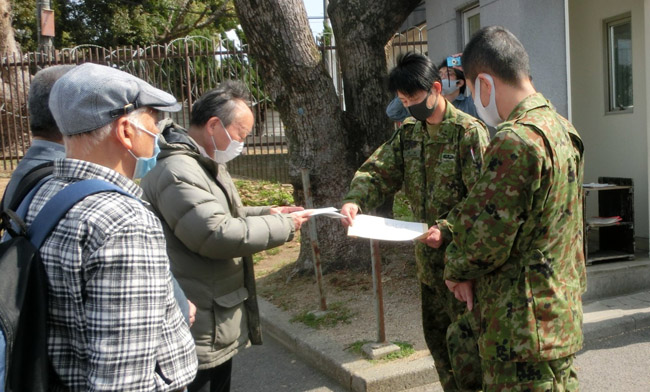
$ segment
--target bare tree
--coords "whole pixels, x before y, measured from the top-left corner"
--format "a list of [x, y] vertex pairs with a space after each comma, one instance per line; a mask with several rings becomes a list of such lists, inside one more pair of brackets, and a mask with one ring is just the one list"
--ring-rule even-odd
[[[250, 52], [259, 64], [260, 73], [279, 111], [286, 130], [290, 148], [290, 173], [298, 202], [303, 201], [300, 168], [308, 168], [311, 174], [312, 196], [316, 207], [339, 205], [357, 168], [377, 147], [389, 137], [392, 127], [383, 110], [391, 98], [384, 84], [387, 69], [385, 45], [421, 0], [330, 0], [328, 11], [331, 19], [345, 87], [345, 111], [341, 110], [334, 86], [311, 32], [302, 0], [235, 0], [236, 10], [249, 45]], [[329, 267], [354, 267], [369, 259], [369, 249], [366, 243], [348, 239], [341, 224], [336, 220], [315, 217], [323, 262]], [[300, 267], [310, 266], [311, 256], [307, 231], [303, 229]]]

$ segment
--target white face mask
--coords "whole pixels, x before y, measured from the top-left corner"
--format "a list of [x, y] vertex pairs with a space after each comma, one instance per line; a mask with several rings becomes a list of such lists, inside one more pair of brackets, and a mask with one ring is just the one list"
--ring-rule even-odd
[[235, 141], [231, 138], [228, 132], [223, 124], [219, 118], [222, 128], [230, 141], [229, 145], [227, 146], [225, 150], [218, 150], [213, 135], [211, 137], [213, 143], [214, 149], [214, 160], [218, 163], [225, 163], [235, 158], [241, 154], [244, 148], [244, 143]]
[[491, 85], [491, 89], [488, 106], [484, 107], [481, 101], [480, 81], [478, 75], [475, 81], [475, 94], [473, 98], [477, 113], [481, 120], [483, 120], [488, 126], [495, 127], [503, 121], [500, 117], [497, 109], [495, 87], [492, 77], [488, 74], [481, 74], [488, 80]]

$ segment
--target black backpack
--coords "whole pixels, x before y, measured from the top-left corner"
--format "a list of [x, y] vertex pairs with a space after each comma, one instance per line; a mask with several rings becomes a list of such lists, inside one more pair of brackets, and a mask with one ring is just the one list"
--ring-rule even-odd
[[[49, 179], [51, 168], [40, 173], [41, 178], [22, 199], [18, 210], [6, 209], [2, 214], [2, 224], [6, 234], [0, 244], [0, 325], [6, 342], [5, 357], [5, 373], [0, 380], [3, 384], [6, 392], [20, 392], [24, 391], [45, 392], [52, 383], [58, 384], [58, 378], [49, 362], [47, 351], [48, 282], [45, 270], [40, 258], [39, 249], [54, 228], [71, 207], [90, 194], [107, 191], [114, 191], [133, 197], [122, 189], [103, 180], [84, 180], [67, 186], [46, 203], [29, 227], [25, 225], [24, 218], [34, 195], [41, 185]], [[34, 181], [26, 176], [10, 205], [19, 197], [23, 182]]]

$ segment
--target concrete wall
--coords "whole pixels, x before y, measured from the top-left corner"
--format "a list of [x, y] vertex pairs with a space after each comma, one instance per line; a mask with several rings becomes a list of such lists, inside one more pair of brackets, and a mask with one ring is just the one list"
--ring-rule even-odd
[[[569, 0], [569, 13], [572, 105], [573, 123], [582, 136], [585, 146], [585, 182], [595, 182], [599, 176], [626, 177], [633, 177], [635, 188], [635, 213], [637, 248], [648, 249], [648, 135], [647, 114], [648, 110], [647, 91], [646, 48], [644, 24], [644, 0]], [[605, 109], [608, 101], [607, 88], [606, 47], [604, 41], [604, 21], [627, 12], [631, 13], [632, 21], [633, 81], [634, 108], [633, 113], [608, 114]], [[587, 215], [596, 213], [592, 205]]]
[[478, 2], [463, 0], [427, 0], [427, 25], [429, 41], [429, 57], [437, 63], [450, 54], [461, 52], [463, 48], [461, 33], [462, 11], [473, 4], [479, 3], [481, 26], [498, 25], [504, 26], [514, 33], [526, 48], [529, 54], [532, 74], [536, 88], [555, 105], [559, 113], [568, 117], [567, 70], [567, 57], [565, 19], [565, 0], [482, 0]]

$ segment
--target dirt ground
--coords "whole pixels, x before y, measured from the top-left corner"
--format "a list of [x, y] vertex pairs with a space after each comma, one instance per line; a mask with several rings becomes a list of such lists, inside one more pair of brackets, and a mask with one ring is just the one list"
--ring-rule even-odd
[[4, 176], [1, 171], [0, 174], [0, 194], [4, 194], [4, 191], [9, 181], [10, 177], [10, 175]]
[[[405, 342], [413, 345], [417, 356], [428, 355], [422, 332], [420, 308], [420, 294], [419, 283], [416, 277], [414, 257], [412, 244], [399, 243], [399, 245], [382, 245], [382, 275], [386, 338], [392, 342]], [[342, 350], [359, 341], [375, 341], [377, 337], [377, 329], [372, 278], [370, 272], [331, 272], [324, 275], [325, 296], [329, 307], [336, 308], [336, 313], [342, 313], [341, 319], [336, 326], [319, 328], [317, 333], [326, 335], [333, 341], [339, 343]], [[292, 276], [293, 262], [297, 257], [299, 250], [299, 243], [295, 240], [279, 248], [281, 252], [266, 256], [256, 264], [258, 294], [295, 317], [310, 311], [318, 310], [319, 304], [318, 288], [313, 274], [304, 277]]]

